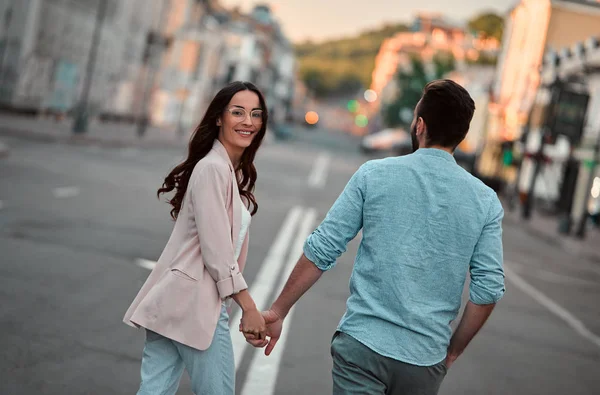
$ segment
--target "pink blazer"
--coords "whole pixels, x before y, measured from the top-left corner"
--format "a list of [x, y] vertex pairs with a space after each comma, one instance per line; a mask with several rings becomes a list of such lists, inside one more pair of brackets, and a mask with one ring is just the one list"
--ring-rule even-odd
[[247, 257], [248, 235], [244, 241], [239, 258], [235, 261], [234, 250], [241, 227], [241, 203], [233, 166], [223, 145], [216, 139], [212, 150], [194, 167], [186, 192], [183, 203], [170, 238], [157, 263], [126, 313], [123, 322], [134, 327], [144, 327], [171, 339], [200, 350], [205, 350], [210, 346], [220, 313], [222, 300], [247, 288], [242, 272]]

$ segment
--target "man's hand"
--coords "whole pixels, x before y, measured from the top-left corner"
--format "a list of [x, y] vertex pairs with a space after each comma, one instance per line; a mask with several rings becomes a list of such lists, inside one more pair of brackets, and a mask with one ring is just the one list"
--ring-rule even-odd
[[458, 355], [456, 355], [448, 353], [448, 354], [445, 360], [445, 364], [447, 369], [450, 369], [451, 365], [455, 362], [458, 357]]
[[273, 309], [262, 312], [262, 314], [267, 328], [266, 333], [267, 339], [260, 340], [251, 334], [244, 334], [246, 341], [255, 347], [262, 348], [266, 346], [265, 355], [270, 355], [281, 335], [282, 330], [283, 320]]
[[266, 327], [266, 337], [269, 337], [268, 342], [250, 334], [244, 334], [248, 342], [256, 347], [266, 347], [265, 355], [270, 355], [281, 335], [282, 329], [283, 321], [293, 306], [300, 298], [321, 276], [323, 272], [303, 254], [292, 271], [280, 295], [269, 310], [262, 312]]
[[269, 356], [273, 350], [275, 346], [281, 335], [283, 322], [283, 318], [277, 313], [272, 309], [262, 312], [264, 318], [267, 329], [266, 333], [269, 338], [267, 346], [265, 350], [265, 355]]
[[464, 351], [470, 342], [482, 327], [494, 308], [495, 304], [479, 305], [469, 301], [466, 307], [460, 322], [456, 330], [451, 339], [447, 352], [447, 356], [445, 362], [448, 369]]

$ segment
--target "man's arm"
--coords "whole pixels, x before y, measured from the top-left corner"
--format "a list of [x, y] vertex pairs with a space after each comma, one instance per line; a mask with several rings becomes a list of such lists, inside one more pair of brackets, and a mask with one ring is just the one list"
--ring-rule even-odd
[[447, 368], [462, 354], [467, 346], [482, 327], [490, 315], [498, 300], [503, 296], [505, 292], [503, 262], [502, 227], [503, 209], [495, 194], [492, 198], [485, 225], [474, 250], [470, 265], [470, 298], [457, 329], [450, 342], [446, 362]]
[[466, 307], [459, 325], [450, 342], [448, 349], [448, 354], [446, 360], [446, 365], [449, 369], [452, 364], [464, 351], [467, 346], [482, 327], [491, 313], [496, 304], [480, 305], [474, 304], [473, 302], [469, 301]]
[[278, 298], [272, 305], [271, 310], [276, 313], [279, 318], [284, 319], [287, 315], [292, 307], [308, 289], [312, 287], [324, 272], [320, 269], [303, 254], [297, 263]]
[[[297, 263], [279, 296], [270, 309], [262, 314], [268, 326], [266, 335], [270, 337], [265, 353], [269, 356], [281, 334], [282, 323], [292, 307], [308, 289], [312, 287], [325, 271], [330, 269], [334, 266], [337, 259], [346, 249], [347, 243], [354, 238], [362, 227], [362, 221], [365, 186], [365, 165], [363, 165], [353, 176], [320, 225], [307, 239], [304, 246], [304, 253]], [[265, 343], [249, 341], [256, 346], [261, 346]]]

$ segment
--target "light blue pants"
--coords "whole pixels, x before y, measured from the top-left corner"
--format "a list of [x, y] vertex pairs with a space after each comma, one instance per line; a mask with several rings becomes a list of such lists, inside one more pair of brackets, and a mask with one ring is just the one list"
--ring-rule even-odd
[[190, 376], [193, 392], [198, 395], [233, 395], [235, 387], [235, 372], [233, 351], [228, 322], [229, 318], [225, 306], [223, 306], [214, 337], [210, 346], [207, 350], [201, 351], [182, 344], [146, 329], [146, 338], [141, 367], [141, 385], [137, 395], [173, 395], [177, 392], [184, 367]]

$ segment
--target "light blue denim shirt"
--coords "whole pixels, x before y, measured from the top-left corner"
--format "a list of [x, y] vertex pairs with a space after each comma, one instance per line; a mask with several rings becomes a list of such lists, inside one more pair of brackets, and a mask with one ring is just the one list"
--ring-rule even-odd
[[304, 251], [307, 258], [323, 271], [332, 268], [351, 240], [362, 230], [362, 237], [350, 281], [350, 295], [345, 313], [338, 328], [381, 355], [415, 365], [428, 366], [441, 362], [445, 358], [452, 332], [450, 324], [457, 316], [468, 270], [471, 276], [470, 299], [475, 305], [496, 303], [504, 294], [502, 227], [503, 209], [494, 191], [460, 167], [449, 153], [435, 149], [420, 149], [411, 155], [367, 162], [355, 173], [323, 221], [305, 242]]

